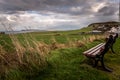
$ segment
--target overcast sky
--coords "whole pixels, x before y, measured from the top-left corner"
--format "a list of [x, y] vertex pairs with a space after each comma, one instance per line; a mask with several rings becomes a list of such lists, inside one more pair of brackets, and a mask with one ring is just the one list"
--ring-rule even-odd
[[45, 30], [64, 30], [79, 29], [83, 27], [85, 27], [91, 23], [109, 21], [117, 21], [118, 19], [118, 0], [0, 0], [0, 24], [3, 25], [4, 23], [4, 26], [0, 26], [0, 30], [3, 30], [7, 28], [5, 28], [9, 23], [9, 29], [11, 28], [15, 30], [22, 30], [27, 28]]

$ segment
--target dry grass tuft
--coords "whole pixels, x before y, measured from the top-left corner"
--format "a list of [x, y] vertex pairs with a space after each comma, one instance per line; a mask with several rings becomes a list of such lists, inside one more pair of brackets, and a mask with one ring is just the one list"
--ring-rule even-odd
[[0, 45], [0, 55], [3, 54], [7, 53], [6, 52], [3, 48], [4, 47]]
[[75, 44], [76, 44], [76, 47], [81, 47], [85, 45], [85, 42], [80, 40], [77, 40]]

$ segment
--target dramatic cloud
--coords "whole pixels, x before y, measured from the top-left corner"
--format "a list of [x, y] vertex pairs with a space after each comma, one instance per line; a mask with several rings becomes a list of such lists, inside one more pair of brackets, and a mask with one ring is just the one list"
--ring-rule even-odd
[[[35, 13], [31, 12], [25, 12], [21, 11], [23, 12], [17, 12], [13, 14], [14, 13], [10, 14], [1, 14], [0, 18], [1, 22], [0, 20], [1, 25], [10, 30], [23, 30], [28, 28], [35, 29], [48, 30], [49, 28], [49, 30], [54, 28], [55, 26], [57, 29], [57, 26], [64, 25], [68, 25], [66, 24], [72, 25], [76, 25], [77, 19], [76, 21], [75, 16], [70, 16], [66, 14], [62, 14], [50, 13], [52, 12], [45, 14], [40, 14], [33, 12]], [[66, 27], [67, 26], [64, 26], [64, 30]], [[2, 26], [1, 30], [3, 28]]]
[[[45, 29], [55, 29], [53, 30], [59, 29], [63, 30], [70, 29], [77, 29], [86, 26], [91, 23], [96, 22], [98, 22], [118, 20], [118, 0], [0, 0], [0, 20], [2, 23], [6, 23], [6, 22], [12, 25], [14, 25], [14, 29], [21, 30], [19, 29], [24, 29], [24, 26], [30, 26], [34, 28]], [[0, 29], [4, 29], [2, 28], [0, 28]]]

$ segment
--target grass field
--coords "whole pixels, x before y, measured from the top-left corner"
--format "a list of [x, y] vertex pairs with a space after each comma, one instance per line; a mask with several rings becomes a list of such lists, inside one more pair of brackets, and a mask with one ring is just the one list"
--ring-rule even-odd
[[1, 63], [0, 70], [0, 80], [114, 80], [120, 80], [120, 53], [120, 37], [117, 41], [114, 46], [114, 47], [116, 54], [112, 54], [110, 50], [105, 56], [105, 64], [114, 70], [112, 71], [114, 72], [110, 73], [106, 72], [99, 69], [93, 68], [88, 59], [84, 56], [83, 56], [82, 52], [96, 45], [101, 42], [104, 42], [104, 40], [106, 36], [102, 34], [97, 35], [89, 34], [81, 34], [81, 32], [86, 32], [92, 30], [84, 28], [80, 30], [68, 31], [62, 31], [44, 32], [36, 33], [16, 34], [12, 35], [0, 34], [0, 65]]
[[52, 54], [47, 58], [47, 62], [48, 64], [46, 68], [35, 77], [38, 77], [31, 80], [120, 80], [120, 51], [119, 53], [120, 47], [120, 38], [119, 38], [114, 46], [114, 48], [116, 52], [116, 54], [111, 53], [111, 51], [108, 52], [105, 56], [105, 62], [106, 66], [108, 66], [113, 69], [113, 71], [112, 73], [106, 72], [102, 70], [95, 68], [93, 68], [91, 64], [90, 64], [88, 59], [87, 58], [83, 56], [82, 52], [93, 46], [97, 44], [102, 41], [97, 41], [90, 43], [85, 46], [81, 48], [73, 48], [61, 49], [53, 51], [49, 54]]

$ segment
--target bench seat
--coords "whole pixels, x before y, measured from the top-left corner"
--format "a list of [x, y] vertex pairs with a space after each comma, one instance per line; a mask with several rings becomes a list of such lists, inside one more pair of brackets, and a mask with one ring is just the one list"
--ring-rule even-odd
[[100, 55], [101, 53], [104, 49], [105, 43], [101, 43], [92, 48], [82, 53], [85, 55], [85, 56], [93, 58], [94, 57], [96, 57], [96, 55]]

